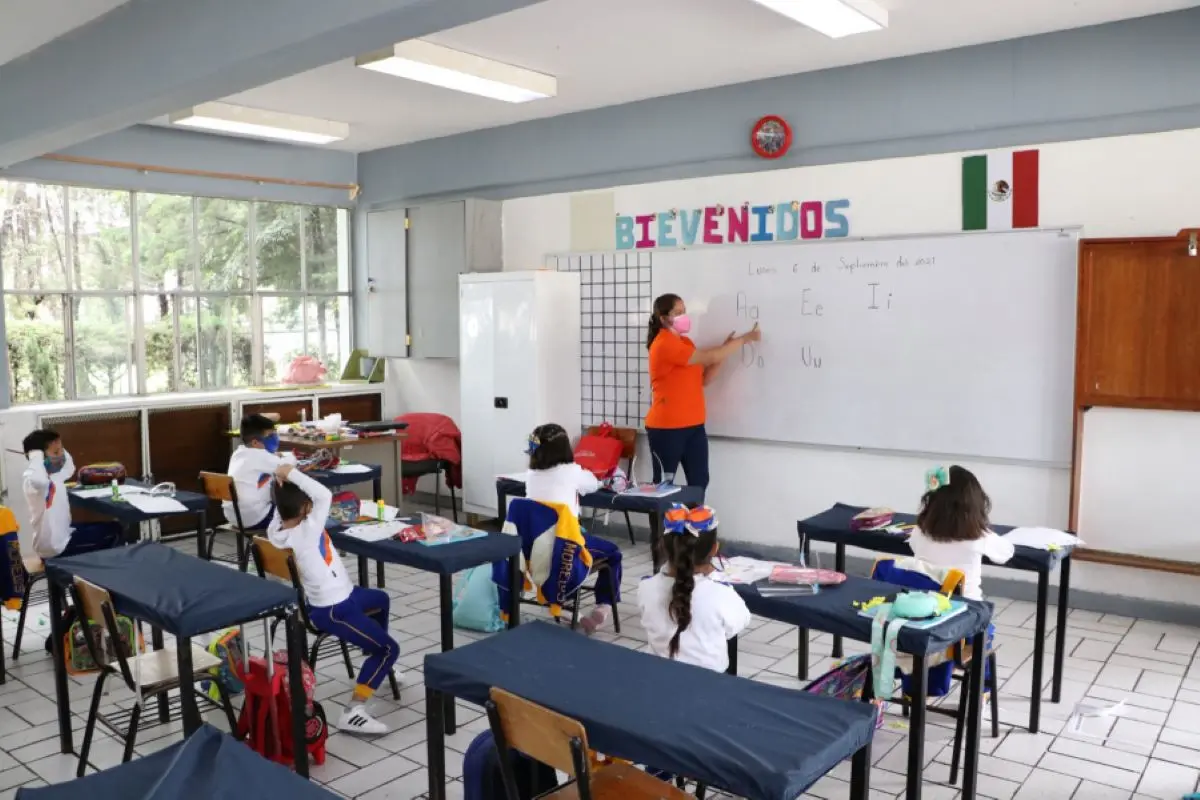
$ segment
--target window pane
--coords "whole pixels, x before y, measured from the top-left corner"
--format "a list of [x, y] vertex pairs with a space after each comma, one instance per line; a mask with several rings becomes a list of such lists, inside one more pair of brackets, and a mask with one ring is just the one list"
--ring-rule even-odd
[[342, 258], [340, 218], [344, 212], [340, 209], [327, 207], [305, 207], [303, 211], [308, 292], [326, 292], [349, 291], [349, 258]]
[[213, 291], [244, 291], [248, 285], [247, 263], [248, 259], [250, 203], [224, 199], [199, 198], [198, 203], [198, 248], [200, 259], [200, 277], [202, 290]]
[[320, 359], [327, 369], [327, 375], [330, 380], [337, 380], [350, 354], [350, 299], [346, 296], [332, 297], [310, 297], [306, 303], [307, 353]]
[[138, 193], [138, 242], [141, 289], [170, 291], [177, 288], [190, 288], [194, 285], [192, 239], [192, 198], [184, 196], [144, 194]]
[[133, 272], [130, 192], [70, 188], [71, 235], [75, 262], [72, 288], [90, 290], [111, 290], [130, 289], [133, 285]]
[[302, 298], [298, 296], [261, 297], [263, 329], [263, 380], [268, 384], [280, 382], [286, 373], [288, 366], [293, 359], [304, 352], [304, 332], [302, 320]]
[[0, 181], [0, 267], [3, 271], [4, 287], [8, 289], [28, 289], [37, 290], [66, 288], [69, 269], [66, 245], [65, 192], [64, 187]]
[[250, 384], [252, 372], [252, 341], [249, 297], [203, 297], [200, 301], [200, 388], [211, 389], [246, 386]]
[[165, 293], [153, 295], [141, 295], [137, 301], [141, 303], [146, 355], [146, 392], [151, 393], [175, 391], [175, 330], [173, 312], [175, 296]]
[[255, 206], [257, 261], [257, 286], [258, 290], [283, 291], [301, 291], [300, 220], [300, 206], [259, 202]]
[[79, 398], [130, 394], [136, 393], [136, 382], [132, 365], [132, 297], [75, 297], [73, 301], [74, 311], [74, 354], [76, 393]]
[[39, 402], [65, 399], [66, 338], [62, 295], [10, 296], [5, 297], [6, 326], [9, 361], [9, 379], [14, 403]]

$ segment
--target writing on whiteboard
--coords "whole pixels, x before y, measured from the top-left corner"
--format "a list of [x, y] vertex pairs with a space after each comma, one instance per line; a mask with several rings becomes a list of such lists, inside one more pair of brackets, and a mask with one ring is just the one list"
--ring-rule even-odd
[[851, 232], [848, 212], [850, 201], [845, 199], [823, 201], [815, 200], [756, 205], [748, 202], [730, 207], [719, 205], [632, 215], [617, 215], [615, 225], [615, 245], [618, 250], [687, 247], [702, 245], [779, 242], [847, 238]]

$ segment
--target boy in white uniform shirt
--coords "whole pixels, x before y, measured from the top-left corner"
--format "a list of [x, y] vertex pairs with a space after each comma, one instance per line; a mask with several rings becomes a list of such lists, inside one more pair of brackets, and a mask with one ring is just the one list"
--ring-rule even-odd
[[[240, 432], [242, 443], [231, 457], [228, 473], [234, 480], [242, 522], [247, 530], [262, 530], [267, 528], [273, 514], [272, 485], [276, 471], [282, 463], [295, 463], [294, 454], [278, 455], [279, 438], [274, 421], [264, 415], [253, 414], [246, 417], [241, 421]], [[232, 503], [225, 502], [223, 508], [226, 518], [232, 521], [235, 517]]]
[[328, 489], [289, 464], [282, 464], [276, 469], [273, 494], [276, 512], [268, 528], [268, 538], [276, 547], [292, 549], [312, 623], [318, 629], [364, 651], [367, 656], [360, 670], [355, 689], [337, 724], [338, 729], [346, 733], [365, 736], [379, 736], [389, 732], [389, 726], [371, 717], [365, 705], [392, 670], [400, 652], [399, 644], [387, 633], [391, 597], [383, 590], [354, 586], [325, 528], [333, 495]]

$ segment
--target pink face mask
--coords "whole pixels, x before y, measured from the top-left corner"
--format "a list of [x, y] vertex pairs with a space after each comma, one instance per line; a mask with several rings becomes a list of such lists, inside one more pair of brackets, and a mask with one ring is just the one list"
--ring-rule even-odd
[[684, 314], [672, 318], [671, 322], [671, 326], [678, 334], [685, 335], [691, 330], [691, 320], [689, 316]]

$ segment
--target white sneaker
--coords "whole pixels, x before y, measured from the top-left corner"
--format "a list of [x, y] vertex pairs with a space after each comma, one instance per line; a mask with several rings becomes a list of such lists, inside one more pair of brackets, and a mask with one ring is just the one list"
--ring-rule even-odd
[[391, 731], [387, 725], [373, 718], [366, 710], [365, 705], [359, 704], [345, 708], [336, 726], [339, 731], [357, 736], [383, 736]]

